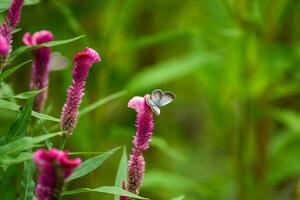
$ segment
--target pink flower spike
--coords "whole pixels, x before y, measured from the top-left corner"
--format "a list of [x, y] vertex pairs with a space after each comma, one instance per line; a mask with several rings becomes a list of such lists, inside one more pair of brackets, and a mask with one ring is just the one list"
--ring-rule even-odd
[[[32, 51], [34, 55], [34, 60], [32, 66], [32, 74], [30, 88], [33, 89], [37, 89], [39, 90], [44, 88], [48, 86], [49, 67], [49, 63], [51, 54], [51, 48], [49, 47], [42, 47]], [[24, 44], [28, 46], [38, 45], [52, 41], [54, 38], [53, 34], [49, 31], [44, 30], [35, 33], [32, 35], [28, 32], [24, 34], [23, 39]], [[42, 112], [44, 108], [44, 107], [48, 94], [47, 90], [45, 90], [37, 96], [34, 103], [34, 107], [33, 109], [38, 112]]]
[[38, 182], [35, 193], [36, 200], [54, 199], [58, 199], [59, 196], [62, 191], [64, 182], [72, 173], [76, 167], [80, 166], [81, 160], [78, 158], [71, 160], [68, 157], [68, 152], [62, 151], [55, 149], [49, 150], [39, 150], [34, 153], [33, 159], [39, 169], [39, 173]]
[[133, 145], [132, 152], [128, 164], [128, 191], [138, 194], [141, 186], [143, 182], [145, 167], [145, 163], [143, 155], [143, 152], [149, 148], [149, 146], [153, 132], [154, 126], [154, 120], [153, 113], [151, 109], [146, 102], [146, 99], [149, 98], [149, 95], [145, 95], [144, 97], [133, 97], [128, 103], [128, 107], [133, 109], [137, 112], [136, 125], [136, 133], [133, 141]]
[[8, 52], [6, 54], [5, 52], [5, 56], [2, 55], [0, 59], [0, 72], [2, 71], [5, 66], [10, 53], [12, 50], [11, 46], [10, 46], [12, 42], [12, 35], [15, 28], [20, 20], [22, 8], [23, 6], [24, 0], [13, 0], [8, 11], [8, 13], [3, 23], [0, 27], [0, 35], [2, 35], [5, 39], [8, 46], [8, 51], [6, 49], [4, 50]]
[[70, 136], [76, 126], [79, 114], [79, 110], [80, 104], [84, 95], [85, 86], [88, 75], [90, 69], [94, 63], [100, 62], [100, 57], [96, 51], [90, 48], [86, 48], [83, 52], [79, 52], [74, 58], [73, 77], [72, 83], [67, 92], [67, 99], [62, 111], [61, 118], [61, 129], [66, 132], [66, 136]]

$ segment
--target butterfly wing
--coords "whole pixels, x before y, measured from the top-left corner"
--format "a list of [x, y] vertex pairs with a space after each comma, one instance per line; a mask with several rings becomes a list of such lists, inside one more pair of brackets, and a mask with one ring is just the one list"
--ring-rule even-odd
[[70, 61], [60, 53], [58, 52], [53, 52], [51, 55], [49, 63], [49, 70], [52, 71], [56, 71], [64, 69], [68, 67], [70, 63]]
[[165, 92], [164, 92], [162, 97], [158, 103], [158, 107], [159, 106], [161, 107], [166, 105], [173, 101], [175, 98], [176, 97], [174, 93], [167, 91]]
[[151, 94], [151, 99], [156, 103], [158, 103], [161, 99], [163, 95], [163, 91], [159, 89], [154, 90]]
[[159, 106], [157, 106], [155, 102], [149, 98], [147, 98], [146, 101], [147, 104], [149, 105], [151, 109], [154, 113], [154, 114], [158, 116], [159, 114], [160, 116], [160, 110]]

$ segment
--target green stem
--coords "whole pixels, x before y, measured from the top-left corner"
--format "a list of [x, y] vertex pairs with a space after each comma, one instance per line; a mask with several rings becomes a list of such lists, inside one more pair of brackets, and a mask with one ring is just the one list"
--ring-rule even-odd
[[65, 150], [64, 149], [66, 143], [67, 137], [65, 136], [63, 136], [59, 149], [61, 150]]

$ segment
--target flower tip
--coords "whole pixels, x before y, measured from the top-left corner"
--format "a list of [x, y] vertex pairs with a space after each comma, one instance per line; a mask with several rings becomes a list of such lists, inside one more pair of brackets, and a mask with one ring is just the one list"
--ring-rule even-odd
[[137, 112], [139, 112], [143, 109], [145, 101], [143, 97], [137, 96], [133, 97], [133, 98], [129, 100], [128, 105], [128, 107], [133, 109]]
[[0, 55], [4, 55], [4, 56], [8, 54], [9, 52], [9, 45], [6, 39], [3, 35], [0, 35]]
[[44, 30], [37, 32], [32, 35], [29, 33], [28, 32], [24, 34], [23, 39], [23, 43], [28, 46], [38, 45], [41, 44], [49, 42], [53, 40], [54, 38], [53, 34], [50, 31]]
[[94, 63], [97, 63], [101, 61], [101, 59], [99, 55], [94, 49], [90, 48], [87, 47], [84, 51], [77, 53], [74, 58], [74, 62], [78, 62], [83, 63], [86, 65], [91, 67]]
[[97, 63], [101, 61], [101, 57], [99, 55], [94, 49], [87, 47], [85, 50], [85, 51], [89, 56], [90, 54], [90, 57], [95, 61], [93, 62]]

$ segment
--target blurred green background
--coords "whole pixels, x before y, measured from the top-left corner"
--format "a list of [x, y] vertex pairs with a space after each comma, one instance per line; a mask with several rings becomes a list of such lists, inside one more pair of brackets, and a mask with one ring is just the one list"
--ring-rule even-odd
[[[133, 96], [146, 94], [157, 88], [174, 92], [178, 96], [173, 103], [163, 108], [160, 116], [155, 118], [155, 128], [153, 141], [150, 150], [145, 153], [146, 165], [146, 173], [141, 195], [156, 200], [165, 200], [184, 194], [186, 200], [293, 200], [300, 199], [300, 98], [300, 0], [156, 0], [150, 1], [130, 0], [42, 0], [40, 4], [24, 7], [21, 22], [18, 27], [23, 29], [14, 35], [14, 46], [21, 45], [22, 35], [28, 31], [32, 33], [44, 29], [52, 31], [56, 40], [68, 39], [81, 35], [87, 35], [84, 39], [62, 46], [54, 47], [53, 51], [58, 51], [70, 59], [87, 46], [94, 48], [101, 54], [102, 61], [91, 69], [82, 108], [100, 99], [117, 92], [127, 90], [126, 94], [94, 110], [79, 120], [79, 124], [65, 148], [71, 151], [105, 151], [117, 146], [126, 145], [129, 154], [135, 129], [135, 112], [127, 107], [128, 100]], [[51, 72], [47, 108], [47, 112], [59, 118], [66, 96], [66, 90], [71, 81], [71, 65], [66, 70]], [[69, 189], [83, 187], [93, 188], [106, 185], [113, 185], [121, 153], [120, 150], [96, 171], [70, 185]], [[17, 94], [28, 90], [31, 70], [29, 65], [20, 70], [7, 82]], [[1, 110], [1, 131], [6, 132], [15, 119], [15, 113]], [[64, 199], [112, 199], [112, 196], [93, 193], [84, 193]], [[23, 60], [32, 57], [29, 53], [23, 56]], [[15, 190], [10, 184], [6, 190]], [[90, 156], [80, 156], [85, 159]]]

